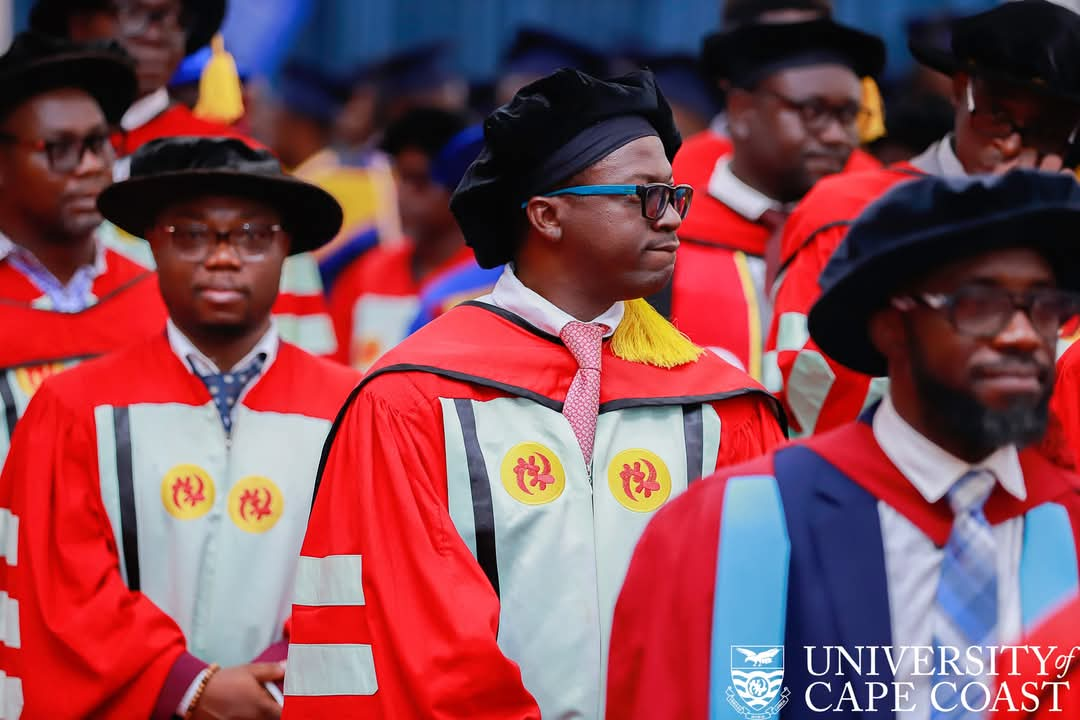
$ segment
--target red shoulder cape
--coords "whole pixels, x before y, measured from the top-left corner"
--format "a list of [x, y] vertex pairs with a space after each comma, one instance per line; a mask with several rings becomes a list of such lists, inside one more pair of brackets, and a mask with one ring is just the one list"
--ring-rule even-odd
[[784, 230], [780, 256], [781, 268], [786, 267], [802, 248], [810, 244], [821, 230], [841, 224], [850, 224], [866, 206], [881, 196], [896, 184], [925, 174], [909, 163], [903, 162], [886, 167], [859, 172], [846, 172], [831, 176], [819, 181], [803, 199], [789, 217]]
[[[552, 404], [561, 405], [577, 368], [577, 362], [558, 339], [534, 328], [510, 313], [486, 304], [470, 302], [456, 307], [423, 328], [385, 355], [371, 370], [365, 380], [390, 372], [419, 371], [499, 389], [521, 396], [538, 396]], [[697, 362], [670, 369], [625, 361], [612, 354], [606, 341], [603, 348], [600, 403], [609, 407], [616, 403], [621, 406], [713, 401], [747, 393], [759, 393], [771, 399], [764, 389], [744, 373], [707, 352]]]
[[37, 364], [88, 357], [115, 350], [152, 334], [164, 325], [166, 314], [154, 273], [110, 250], [106, 254], [107, 271], [95, 281], [93, 290], [99, 302], [78, 313], [64, 313], [32, 307], [32, 300], [41, 295], [22, 275], [5, 263], [0, 263], [0, 368]]

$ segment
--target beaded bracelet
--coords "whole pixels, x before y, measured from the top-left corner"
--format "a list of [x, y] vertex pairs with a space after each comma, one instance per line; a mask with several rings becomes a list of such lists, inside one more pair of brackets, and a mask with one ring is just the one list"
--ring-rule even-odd
[[184, 716], [184, 720], [190, 720], [193, 716], [196, 708], [211, 678], [221, 669], [220, 665], [215, 663], [209, 665], [194, 694], [189, 704], [186, 712]]

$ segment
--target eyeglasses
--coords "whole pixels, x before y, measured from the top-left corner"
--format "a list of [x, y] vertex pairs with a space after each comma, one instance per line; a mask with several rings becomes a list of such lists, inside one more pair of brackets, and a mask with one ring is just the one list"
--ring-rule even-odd
[[1003, 288], [979, 285], [962, 288], [951, 294], [930, 293], [894, 298], [892, 304], [897, 310], [910, 311], [916, 303], [937, 311], [943, 311], [955, 330], [964, 335], [984, 339], [993, 338], [1007, 327], [1017, 310], [1022, 310], [1038, 333], [1046, 335], [1056, 334], [1064, 323], [1080, 312], [1080, 296], [1051, 288], [1036, 289], [1023, 293], [1013, 293]]
[[57, 140], [27, 140], [8, 133], [0, 133], [0, 142], [28, 148], [31, 152], [44, 153], [50, 168], [53, 172], [65, 174], [70, 173], [78, 168], [87, 150], [108, 164], [116, 157], [108, 133], [97, 132], [83, 137], [67, 137]]
[[819, 97], [813, 97], [806, 100], [797, 100], [767, 89], [761, 88], [757, 92], [773, 97], [788, 109], [798, 114], [804, 127], [811, 132], [820, 132], [828, 128], [830, 121], [835, 121], [843, 128], [855, 132], [858, 119], [865, 111], [859, 103], [853, 102], [834, 105]]
[[162, 226], [161, 230], [169, 236], [171, 245], [182, 260], [192, 262], [203, 262], [222, 241], [227, 242], [243, 261], [258, 261], [263, 259], [283, 230], [281, 225], [261, 225], [246, 223], [237, 227], [224, 231], [217, 231], [200, 224]]
[[1058, 120], [1057, 124], [1052, 122], [1028, 127], [1018, 125], [1006, 112], [993, 109], [986, 109], [976, 106], [973, 82], [969, 77], [966, 87], [966, 98], [967, 108], [973, 128], [982, 135], [994, 139], [1006, 139], [1015, 134], [1020, 136], [1023, 146], [1031, 148], [1045, 154], [1061, 154], [1069, 149], [1076, 141], [1080, 126], [1080, 122], [1065, 125], [1075, 114], [1064, 117], [1054, 116]]
[[[689, 184], [671, 185], [663, 183], [650, 183], [641, 185], [585, 185], [568, 187], [543, 194], [542, 197], [551, 197], [567, 195], [582, 196], [625, 196], [638, 195], [641, 204], [642, 216], [651, 221], [659, 221], [663, 216], [669, 203], [682, 218], [686, 218], [693, 196], [693, 189]], [[527, 201], [521, 207], [527, 206]]]
[[115, 5], [120, 32], [127, 36], [136, 36], [145, 32], [152, 24], [156, 24], [166, 31], [178, 31], [182, 29], [181, 15], [182, 11], [179, 2], [168, 7], [155, 9], [147, 7], [136, 0], [121, 0]]

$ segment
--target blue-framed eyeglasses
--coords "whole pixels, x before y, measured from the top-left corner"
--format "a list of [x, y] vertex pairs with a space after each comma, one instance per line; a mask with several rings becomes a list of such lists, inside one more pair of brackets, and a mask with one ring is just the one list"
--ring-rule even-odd
[[[661, 183], [649, 183], [641, 185], [585, 185], [568, 187], [546, 193], [541, 197], [552, 197], [565, 195], [588, 196], [623, 195], [637, 195], [640, 200], [643, 217], [651, 221], [660, 221], [669, 203], [681, 218], [685, 218], [690, 207], [693, 195], [693, 188], [688, 184], [672, 185]], [[526, 207], [526, 201], [520, 207]]]

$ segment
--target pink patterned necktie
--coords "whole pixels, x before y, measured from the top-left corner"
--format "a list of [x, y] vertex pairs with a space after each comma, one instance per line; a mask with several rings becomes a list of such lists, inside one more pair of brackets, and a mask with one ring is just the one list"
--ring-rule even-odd
[[587, 466], [591, 465], [598, 413], [600, 389], [601, 349], [603, 337], [608, 328], [604, 325], [593, 323], [569, 322], [560, 333], [560, 337], [578, 363], [579, 367], [571, 384], [564, 403], [563, 413], [569, 422], [579, 443]]

